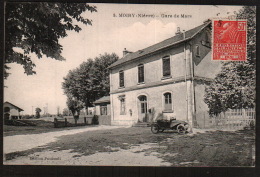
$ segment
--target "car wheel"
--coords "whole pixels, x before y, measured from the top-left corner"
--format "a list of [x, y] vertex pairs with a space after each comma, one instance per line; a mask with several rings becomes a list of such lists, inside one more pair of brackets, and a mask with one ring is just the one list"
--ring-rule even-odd
[[179, 134], [185, 134], [186, 130], [184, 126], [181, 124], [180, 123], [177, 127], [177, 130]]
[[152, 133], [157, 134], [159, 131], [159, 126], [155, 124], [156, 125], [152, 125], [151, 128]]

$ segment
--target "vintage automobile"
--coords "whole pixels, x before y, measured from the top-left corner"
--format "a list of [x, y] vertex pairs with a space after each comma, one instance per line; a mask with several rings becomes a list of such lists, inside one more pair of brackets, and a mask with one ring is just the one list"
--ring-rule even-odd
[[176, 131], [180, 134], [185, 134], [187, 131], [189, 127], [189, 124], [187, 122], [179, 120], [176, 120], [176, 118], [171, 118], [170, 120], [160, 119], [155, 122], [154, 121], [151, 125], [151, 132], [155, 134], [159, 132], [163, 132], [165, 130], [172, 130]]

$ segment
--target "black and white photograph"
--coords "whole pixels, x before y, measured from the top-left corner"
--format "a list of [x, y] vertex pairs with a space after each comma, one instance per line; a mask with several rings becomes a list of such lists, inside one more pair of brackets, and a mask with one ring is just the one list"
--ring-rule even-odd
[[193, 5], [159, 4], [86, 3], [44, 2], [5, 2], [4, 76], [3, 123], [3, 165], [93, 166], [178, 167], [255, 167], [256, 87], [256, 6], [230, 5]]

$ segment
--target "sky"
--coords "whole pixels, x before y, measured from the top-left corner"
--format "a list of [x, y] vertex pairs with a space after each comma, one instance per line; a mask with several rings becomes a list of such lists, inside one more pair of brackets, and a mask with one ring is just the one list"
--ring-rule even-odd
[[[97, 12], [91, 13], [87, 11], [81, 15], [92, 20], [92, 26], [87, 26], [77, 23], [82, 29], [79, 33], [68, 30], [68, 36], [59, 41], [63, 47], [62, 56], [66, 58], [66, 61], [59, 61], [45, 57], [39, 59], [33, 54], [31, 54], [32, 60], [36, 65], [35, 70], [37, 74], [28, 76], [25, 74], [22, 66], [17, 64], [8, 64], [12, 68], [8, 71], [12, 74], [4, 82], [4, 101], [8, 101], [23, 109], [22, 114], [34, 114], [36, 106], [44, 110], [44, 107], [48, 107], [48, 113], [56, 114], [58, 106], [61, 112], [66, 106], [66, 96], [63, 92], [62, 87], [63, 78], [67, 75], [68, 71], [77, 67], [89, 58], [93, 58], [105, 53], [116, 53], [121, 59], [124, 48], [133, 52], [147, 47], [166, 39], [174, 36], [178, 26], [182, 30], [188, 30], [200, 25], [206, 20], [210, 18], [228, 17], [241, 9], [241, 6], [234, 6], [180, 5], [167, 5], [113, 4], [103, 4], [89, 4], [97, 6]], [[181, 14], [185, 14], [187, 18], [181, 18]], [[147, 17], [139, 17], [143, 15], [147, 15]]]

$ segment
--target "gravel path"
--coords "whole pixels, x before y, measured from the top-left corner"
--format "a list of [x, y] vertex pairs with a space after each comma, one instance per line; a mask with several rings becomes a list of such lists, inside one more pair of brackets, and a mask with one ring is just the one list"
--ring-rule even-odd
[[89, 131], [102, 130], [107, 130], [111, 129], [122, 128], [122, 126], [108, 126], [100, 125], [102, 126], [94, 127], [86, 127], [78, 129], [68, 130], [59, 131], [55, 132], [51, 132], [39, 134], [21, 135], [7, 136], [3, 138], [3, 146], [4, 154], [31, 149], [37, 147], [45, 145], [49, 143], [54, 142], [56, 141], [58, 137], [65, 135], [70, 135]]

